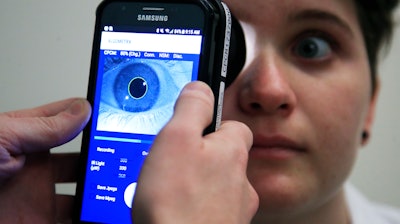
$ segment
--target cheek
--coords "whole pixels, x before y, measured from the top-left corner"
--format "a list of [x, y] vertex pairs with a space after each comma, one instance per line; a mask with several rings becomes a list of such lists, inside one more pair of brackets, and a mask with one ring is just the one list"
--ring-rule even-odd
[[307, 107], [312, 111], [308, 113], [309, 119], [316, 119], [315, 123], [321, 125], [319, 128], [322, 129], [320, 133], [326, 133], [330, 135], [328, 137], [343, 141], [347, 145], [352, 142], [354, 146], [358, 145], [359, 135], [361, 132], [368, 109], [369, 102], [367, 89], [366, 89], [359, 85], [343, 85], [337, 86], [335, 85], [331, 87], [327, 87], [309, 98], [316, 98], [313, 100], [309, 100], [309, 102], [316, 102], [313, 106]]
[[323, 168], [330, 178], [337, 178], [341, 179], [347, 176], [351, 169], [355, 160], [358, 148], [361, 142], [361, 135], [368, 109], [369, 103], [369, 90], [367, 81], [359, 81], [354, 78], [344, 78], [335, 80], [335, 82], [316, 85], [314, 93], [307, 95], [304, 105], [304, 115], [311, 127], [310, 133], [314, 133], [310, 137], [313, 144], [313, 148], [318, 151], [316, 161], [322, 161], [321, 167]]

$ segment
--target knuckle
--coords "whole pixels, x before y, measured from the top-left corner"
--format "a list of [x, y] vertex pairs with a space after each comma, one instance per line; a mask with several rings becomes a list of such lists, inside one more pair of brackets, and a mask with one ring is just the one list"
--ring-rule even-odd
[[222, 135], [223, 141], [226, 146], [230, 148], [231, 153], [230, 154], [233, 159], [243, 168], [247, 166], [248, 158], [248, 152], [252, 141], [251, 132], [248, 127], [244, 124], [240, 122], [236, 121], [232, 121], [225, 124], [228, 125], [224, 128], [230, 131], [231, 135]]
[[0, 183], [3, 181], [12, 177], [21, 170], [24, 164], [24, 160], [18, 160], [16, 159], [12, 156], [2, 150], [0, 150], [4, 152], [0, 152], [0, 162], [1, 160], [0, 169]]
[[20, 145], [18, 140], [18, 136], [14, 129], [5, 122], [4, 121], [3, 125], [0, 130], [0, 149], [4, 152], [2, 153], [6, 152], [10, 154], [19, 154], [20, 152], [19, 147], [20, 149]]
[[38, 117], [37, 119], [39, 126], [41, 129], [40, 133], [45, 137], [48, 139], [52, 139], [57, 145], [60, 142], [63, 136], [65, 127], [58, 122], [57, 121], [56, 119], [52, 119], [47, 117]]
[[166, 125], [159, 133], [157, 137], [157, 138], [170, 143], [171, 144], [184, 145], [187, 140], [191, 137], [193, 137], [193, 130], [192, 132], [193, 127], [188, 126], [181, 122], [177, 121], [175, 122], [171, 122]]

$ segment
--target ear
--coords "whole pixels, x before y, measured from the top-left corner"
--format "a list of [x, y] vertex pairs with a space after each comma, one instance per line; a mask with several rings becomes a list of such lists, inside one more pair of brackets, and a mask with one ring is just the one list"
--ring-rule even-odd
[[[379, 76], [377, 76], [376, 81], [376, 85], [375, 89], [372, 93], [369, 106], [368, 109], [367, 115], [365, 119], [363, 130], [364, 131], [369, 135], [367, 136], [371, 136], [371, 132], [373, 123], [374, 122], [376, 107], [378, 97], [380, 89], [380, 81]], [[363, 146], [367, 144], [369, 139], [369, 137], [362, 139], [362, 144]]]

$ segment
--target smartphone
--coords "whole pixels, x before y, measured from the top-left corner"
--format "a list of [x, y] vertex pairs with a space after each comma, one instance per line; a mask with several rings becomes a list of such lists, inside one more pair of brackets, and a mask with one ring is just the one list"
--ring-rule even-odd
[[131, 223], [130, 211], [141, 167], [157, 134], [172, 116], [174, 103], [184, 85], [194, 80], [200, 80], [211, 86], [215, 96], [215, 108], [213, 121], [204, 133], [215, 131], [220, 124], [223, 97], [229, 52], [232, 20], [228, 7], [223, 3], [217, 0], [105, 0], [97, 8], [88, 93], [88, 98], [93, 108], [92, 117], [84, 130], [81, 151], [81, 176], [76, 187], [76, 209], [74, 223]]

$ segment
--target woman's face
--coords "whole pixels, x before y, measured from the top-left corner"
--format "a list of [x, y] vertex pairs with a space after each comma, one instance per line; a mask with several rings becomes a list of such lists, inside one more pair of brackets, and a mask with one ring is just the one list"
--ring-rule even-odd
[[254, 143], [250, 155], [248, 169], [248, 178], [260, 196], [260, 214], [272, 214], [276, 215], [310, 211], [334, 201], [338, 197], [342, 184], [346, 181], [357, 154], [357, 149], [361, 143], [363, 130], [369, 130], [372, 121], [375, 97], [371, 97], [371, 83], [368, 62], [361, 31], [358, 24], [356, 10], [352, 1], [344, 0], [298, 0], [225, 0], [233, 14], [240, 20], [245, 32], [247, 51], [247, 59], [245, 67], [226, 92], [224, 104], [224, 120], [240, 120], [250, 127], [254, 136]]

